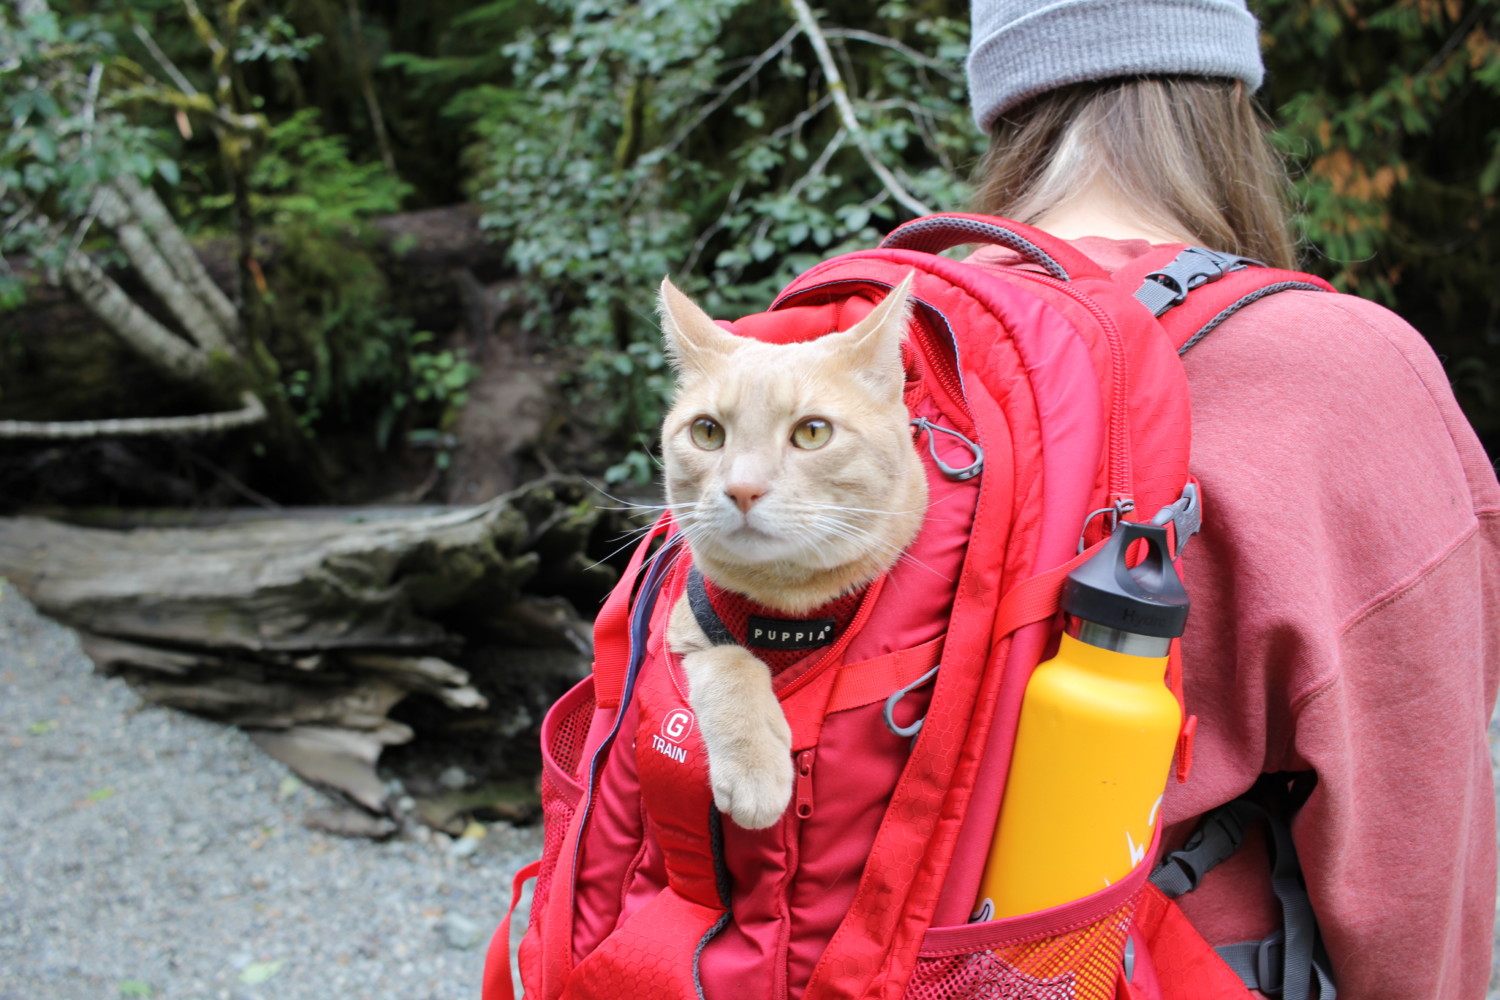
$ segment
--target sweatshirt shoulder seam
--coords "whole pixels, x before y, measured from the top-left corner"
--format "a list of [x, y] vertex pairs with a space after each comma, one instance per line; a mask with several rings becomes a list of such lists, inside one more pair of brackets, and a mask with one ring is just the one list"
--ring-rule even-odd
[[[1484, 522], [1500, 519], [1500, 509], [1487, 509], [1476, 512], [1476, 519], [1435, 556], [1408, 576], [1371, 598], [1348, 616], [1335, 631], [1335, 635], [1341, 638], [1370, 619], [1407, 597], [1418, 585], [1456, 553], [1478, 533]], [[1327, 673], [1312, 682], [1291, 700], [1291, 712], [1295, 715], [1330, 688], [1343, 674], [1337, 662]]]

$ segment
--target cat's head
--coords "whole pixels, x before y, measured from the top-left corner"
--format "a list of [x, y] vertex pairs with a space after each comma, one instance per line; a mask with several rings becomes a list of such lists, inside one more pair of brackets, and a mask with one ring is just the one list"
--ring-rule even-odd
[[926, 476], [914, 448], [903, 398], [905, 374], [901, 351], [908, 318], [910, 275], [853, 328], [805, 342], [775, 345], [728, 333], [667, 280], [662, 284], [660, 308], [667, 350], [678, 377], [676, 396], [662, 428], [667, 499], [701, 569], [713, 582], [789, 612], [800, 612], [871, 580], [893, 564], [919, 531], [926, 507]]

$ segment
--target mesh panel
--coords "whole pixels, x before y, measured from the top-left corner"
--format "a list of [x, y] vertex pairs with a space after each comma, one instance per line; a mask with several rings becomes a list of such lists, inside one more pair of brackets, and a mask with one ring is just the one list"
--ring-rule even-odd
[[538, 911], [544, 906], [563, 842], [577, 806], [579, 791], [577, 784], [569, 788], [559, 776], [558, 772], [576, 781], [583, 749], [596, 703], [591, 697], [582, 700], [567, 714], [549, 722], [550, 739], [544, 747], [550, 766], [543, 768], [541, 787], [544, 826], [543, 835], [542, 862], [534, 892], [534, 906]]
[[550, 745], [547, 750], [555, 764], [566, 774], [578, 778], [581, 755], [596, 705], [592, 697], [583, 700], [568, 714], [557, 722]]
[[555, 781], [544, 771], [541, 788], [544, 818], [542, 861], [535, 888], [534, 899], [540, 903], [546, 899], [568, 827], [575, 811], [574, 800], [560, 791]]
[[920, 958], [905, 994], [905, 1000], [1113, 1000], [1122, 968], [1124, 949], [1134, 905], [1134, 899], [1099, 921], [1061, 934], [986, 951], [949, 956]]

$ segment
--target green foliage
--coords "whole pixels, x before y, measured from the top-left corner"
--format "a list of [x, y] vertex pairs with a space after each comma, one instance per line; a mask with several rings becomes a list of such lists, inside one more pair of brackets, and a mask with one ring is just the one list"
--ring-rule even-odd
[[0, 309], [17, 306], [26, 294], [5, 258], [26, 253], [49, 270], [56, 271], [69, 248], [87, 237], [94, 194], [102, 182], [127, 173], [145, 180], [159, 174], [171, 184], [179, 173], [157, 130], [135, 123], [123, 113], [114, 86], [127, 68], [115, 38], [95, 16], [61, 19], [48, 8], [20, 15], [8, 4], [0, 6], [0, 114], [10, 127], [0, 146]]
[[[474, 117], [475, 143], [469, 154], [485, 224], [506, 245], [532, 299], [526, 315], [571, 350], [579, 411], [624, 442], [653, 434], [669, 383], [654, 317], [655, 289], [668, 273], [718, 315], [760, 310], [789, 277], [825, 255], [872, 244], [906, 214], [881, 183], [839, 117], [828, 80], [790, 10], [735, 0], [695, 3], [549, 0], [554, 23], [526, 33], [507, 49], [517, 86], [471, 89], [453, 108]], [[837, 5], [823, 20], [870, 155], [890, 167], [910, 193], [936, 207], [959, 208], [967, 195], [959, 179], [979, 146], [964, 109], [962, 10], [935, 14], [925, 5], [892, 2], [872, 13], [866, 4]], [[648, 467], [639, 461], [626, 470], [635, 476]]]
[[[468, 359], [465, 351], [439, 350], [434, 352], [416, 351], [410, 355], [411, 389], [413, 398], [419, 402], [437, 402], [453, 408], [462, 408], [467, 400], [466, 388], [479, 373], [479, 368]], [[416, 334], [410, 341], [413, 347], [430, 343], [435, 339], [431, 332], [423, 331]]]
[[387, 280], [376, 256], [376, 234], [368, 227], [369, 219], [398, 211], [410, 188], [377, 163], [359, 163], [349, 157], [347, 139], [324, 132], [316, 110], [307, 108], [272, 126], [249, 178], [256, 229], [268, 234], [278, 250], [266, 293], [275, 339], [275, 352], [290, 375], [284, 388], [305, 433], [312, 436], [327, 419], [346, 423], [373, 409], [372, 429], [382, 448], [388, 443], [393, 426], [414, 402], [449, 405], [452, 399], [415, 391], [431, 384], [427, 374], [417, 372], [412, 348], [424, 335], [411, 336], [411, 320], [393, 314]]
[[[409, 356], [408, 388], [399, 391], [389, 412], [397, 416], [413, 403], [437, 414], [434, 427], [416, 429], [407, 434], [408, 444], [435, 449], [438, 468], [447, 469], [457, 440], [446, 431], [468, 399], [467, 387], [480, 373], [480, 368], [469, 359], [466, 351], [445, 349], [413, 349]], [[423, 348], [435, 342], [435, 336], [430, 331], [420, 331], [410, 339], [411, 348]], [[389, 435], [390, 427], [383, 412], [378, 432], [382, 448]]]
[[320, 112], [306, 108], [271, 126], [266, 145], [251, 171], [252, 199], [259, 226], [272, 229], [308, 231], [329, 235], [360, 232], [364, 223], [373, 217], [398, 211], [411, 186], [388, 172], [377, 162], [357, 162], [350, 157], [347, 137], [328, 135], [320, 125]]
[[382, 67], [399, 72], [411, 93], [428, 110], [462, 113], [461, 106], [452, 104], [466, 90], [511, 78], [511, 59], [504, 51], [522, 29], [533, 25], [542, 16], [542, 7], [538, 0], [491, 0], [438, 19], [437, 34], [432, 54], [395, 50], [382, 57]]
[[262, 25], [241, 25], [233, 55], [236, 62], [245, 63], [260, 61], [273, 62], [306, 60], [309, 53], [323, 41], [322, 36], [316, 35], [301, 37], [291, 23], [279, 14], [271, 13]]
[[1279, 121], [1278, 141], [1295, 169], [1304, 236], [1319, 255], [1308, 264], [1340, 287], [1387, 303], [1422, 330], [1445, 361], [1461, 402], [1481, 433], [1500, 436], [1500, 306], [1491, 290], [1500, 260], [1500, 204], [1500, 44], [1495, 36], [1500, 20], [1500, 0], [1259, 0], [1270, 83], [1263, 95]]

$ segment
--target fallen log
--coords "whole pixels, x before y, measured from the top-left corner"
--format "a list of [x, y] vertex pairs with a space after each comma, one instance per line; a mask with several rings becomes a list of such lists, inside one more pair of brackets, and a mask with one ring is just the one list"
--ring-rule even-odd
[[0, 518], [0, 572], [43, 612], [76, 630], [99, 670], [125, 677], [145, 699], [244, 727], [266, 749], [310, 781], [333, 789], [376, 814], [391, 808], [376, 766], [383, 749], [449, 726], [482, 750], [481, 777], [523, 773], [533, 765], [536, 727], [548, 705], [588, 669], [589, 629], [578, 608], [592, 612], [617, 575], [600, 559], [622, 526], [597, 506], [598, 493], [579, 479], [551, 476], [474, 507], [208, 512], [203, 516], [151, 514], [148, 526], [104, 528], [33, 516]]

